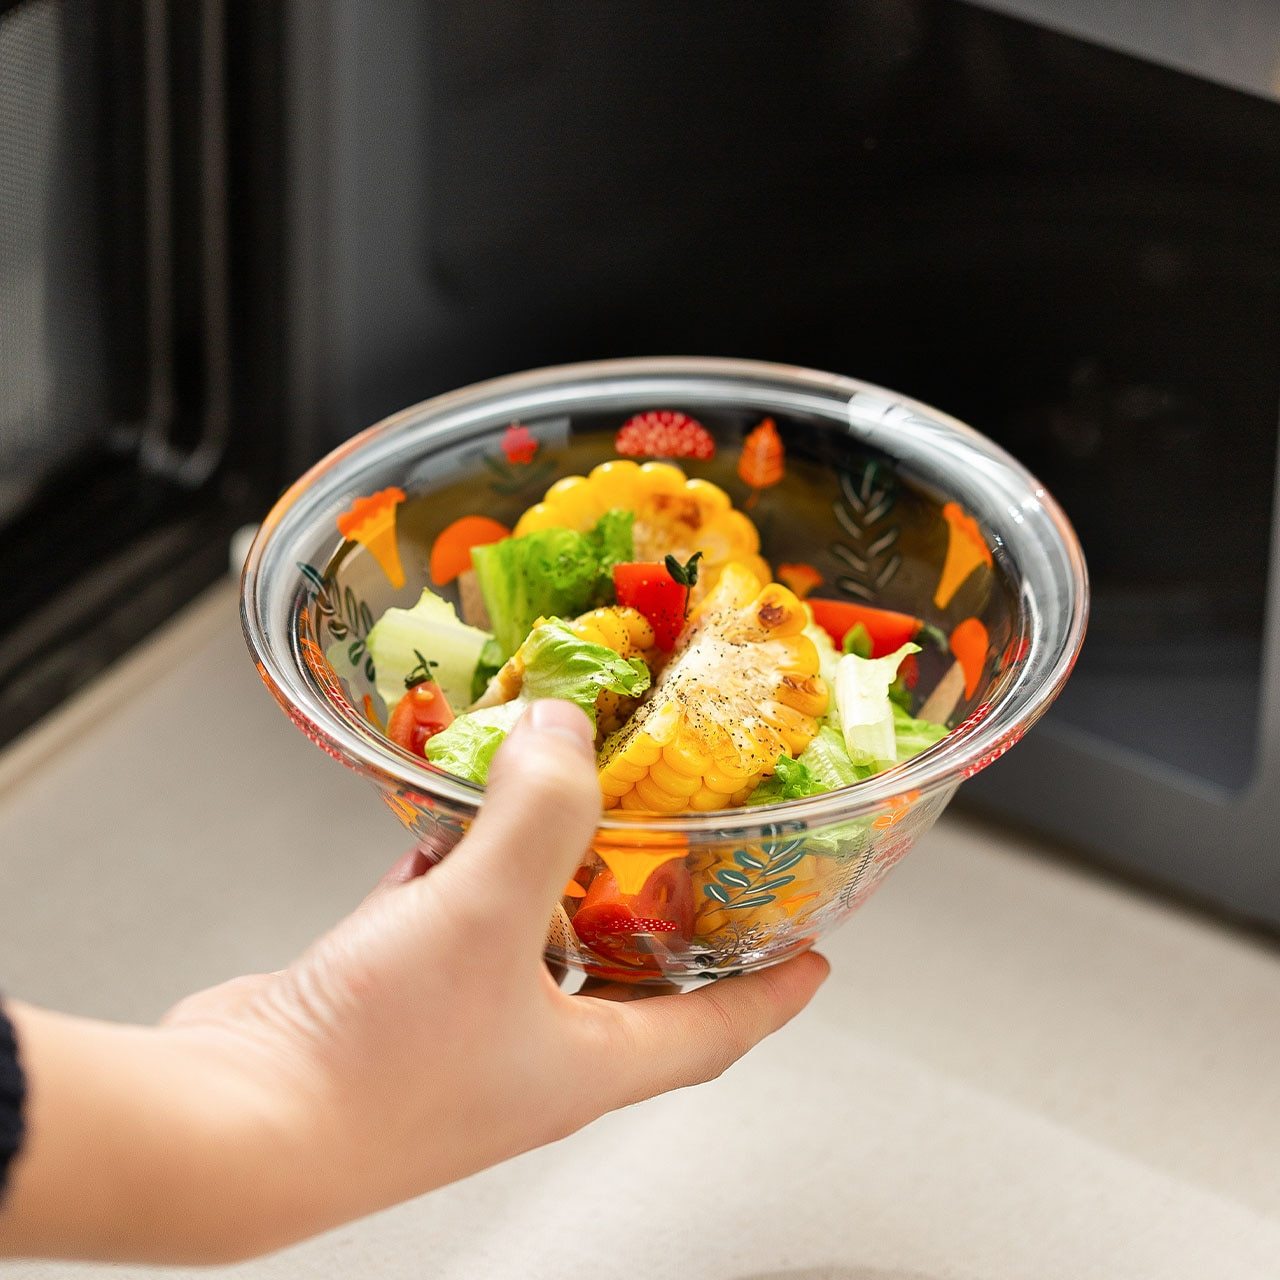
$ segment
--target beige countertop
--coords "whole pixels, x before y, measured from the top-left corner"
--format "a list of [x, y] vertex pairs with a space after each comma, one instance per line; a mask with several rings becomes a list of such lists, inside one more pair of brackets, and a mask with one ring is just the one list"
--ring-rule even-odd
[[[1280, 954], [1047, 857], [1024, 837], [946, 817], [851, 924], [825, 943], [835, 971], [811, 1011], [715, 1083], [614, 1115], [561, 1144], [285, 1253], [216, 1276], [291, 1278], [713, 1277], [717, 1280], [1137, 1280], [1147, 1277], [1229, 1280], [1280, 1277]], [[243, 651], [231, 587], [218, 589], [0, 760], [0, 989], [55, 1006], [109, 1017], [152, 1018], [183, 993], [242, 971], [277, 967], [360, 897], [405, 841], [370, 789], [313, 749], [270, 702]], [[92, 1277], [139, 1273], [86, 1267], [0, 1263], [0, 1277]]]

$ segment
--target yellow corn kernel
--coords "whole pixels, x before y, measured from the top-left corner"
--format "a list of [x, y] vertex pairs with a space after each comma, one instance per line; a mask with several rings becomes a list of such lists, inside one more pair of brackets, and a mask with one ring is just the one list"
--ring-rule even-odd
[[640, 474], [640, 466], [636, 462], [620, 459], [604, 463], [593, 469], [589, 478], [598, 501], [604, 510], [630, 507], [630, 500], [635, 494]]
[[766, 582], [771, 575], [767, 564], [759, 555], [759, 535], [749, 517], [733, 509], [726, 493], [706, 480], [688, 480], [681, 469], [671, 464], [651, 462], [641, 465], [623, 460], [603, 463], [585, 476], [567, 477], [553, 484], [542, 501], [530, 508], [516, 524], [516, 535], [556, 526], [586, 532], [607, 510], [622, 509], [634, 512], [633, 538], [637, 560], [661, 560], [670, 553], [685, 561], [696, 551], [702, 551], [701, 572], [693, 594], [696, 603], [714, 586], [724, 564], [734, 560], [745, 562]]
[[634, 783], [620, 778], [616, 774], [609, 776], [600, 776], [599, 781], [602, 792], [605, 796], [609, 796], [619, 799], [632, 789]]
[[651, 779], [646, 777], [636, 784], [633, 790], [623, 797], [621, 803], [623, 808], [656, 813], [679, 813], [686, 807], [686, 797], [670, 795], [652, 783]]
[[650, 767], [648, 776], [661, 790], [669, 794], [687, 798], [700, 789], [701, 781], [698, 775], [675, 771], [667, 762], [664, 755]]
[[785, 587], [761, 583], [750, 568], [735, 563], [727, 565], [716, 587], [694, 613], [688, 631], [636, 715], [603, 745], [600, 778], [610, 780], [605, 792], [618, 795], [625, 784], [629, 788], [619, 801], [624, 808], [656, 812], [703, 811], [744, 802], [783, 752], [797, 756], [818, 731], [815, 716], [793, 704], [825, 711], [828, 690], [818, 674], [818, 652], [802, 632], [806, 617], [802, 604]]
[[691, 810], [700, 811], [711, 811], [725, 807], [726, 799], [725, 795], [716, 792], [703, 785], [699, 790], [689, 797], [688, 805]]
[[782, 677], [777, 692], [776, 699], [804, 715], [816, 717], [824, 715], [828, 709], [830, 698], [830, 693], [822, 681], [813, 677], [800, 678], [790, 675]]
[[686, 735], [662, 747], [662, 759], [677, 772], [692, 776], [703, 776], [712, 766], [712, 758], [710, 754], [700, 749], [691, 736]]

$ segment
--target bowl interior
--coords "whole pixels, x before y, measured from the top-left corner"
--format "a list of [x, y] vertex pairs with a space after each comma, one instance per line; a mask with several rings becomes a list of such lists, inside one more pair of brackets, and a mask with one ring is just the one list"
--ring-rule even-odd
[[[813, 594], [863, 602], [917, 616], [937, 633], [919, 656], [914, 706], [954, 726], [993, 703], [1031, 647], [1032, 620], [1023, 607], [1024, 574], [1008, 542], [992, 527], [989, 496], [948, 485], [891, 451], [893, 443], [850, 431], [846, 401], [800, 407], [711, 399], [692, 389], [641, 389], [596, 403], [505, 408], [469, 425], [462, 440], [443, 433], [409, 432], [388, 464], [357, 484], [338, 486], [294, 571], [299, 607], [293, 611], [294, 647], [310, 677], [347, 721], [379, 733], [389, 711], [378, 694], [364, 637], [386, 607], [410, 607], [427, 586], [461, 605], [458, 583], [435, 584], [428, 569], [432, 544], [441, 530], [463, 515], [485, 514], [511, 527], [554, 481], [619, 457], [618, 431], [637, 414], [667, 411], [688, 416], [708, 432], [715, 449], [711, 458], [666, 457], [686, 472], [719, 485], [759, 528], [764, 556], [784, 579], [818, 581]], [[393, 484], [406, 494], [393, 508], [389, 532], [363, 540], [341, 536], [337, 522], [358, 500]]]

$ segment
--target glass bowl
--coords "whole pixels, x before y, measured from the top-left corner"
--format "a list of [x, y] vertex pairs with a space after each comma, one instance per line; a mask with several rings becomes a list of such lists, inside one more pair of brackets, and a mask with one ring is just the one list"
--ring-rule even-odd
[[551, 962], [597, 976], [681, 984], [769, 965], [794, 955], [856, 910], [937, 818], [960, 783], [1009, 751], [1050, 704], [1070, 674], [1086, 629], [1088, 587], [1082, 552], [1066, 517], [1044, 488], [1010, 456], [971, 428], [916, 401], [850, 378], [785, 366], [728, 359], [667, 358], [606, 361], [529, 372], [480, 384], [408, 408], [346, 442], [293, 483], [266, 517], [249, 553], [242, 582], [242, 621], [248, 644], [265, 685], [291, 720], [324, 752], [365, 776], [432, 857], [442, 857], [473, 820], [485, 792], [401, 750], [381, 732], [389, 709], [379, 699], [365, 636], [387, 606], [410, 607], [430, 580], [428, 566], [434, 535], [462, 515], [482, 513], [509, 526], [556, 481], [620, 456], [662, 453], [688, 474], [720, 485], [759, 527], [763, 556], [801, 589], [820, 577], [821, 592], [915, 615], [944, 638], [919, 655], [913, 710], [951, 726], [949, 735], [913, 759], [846, 789], [781, 804], [672, 815], [604, 811], [589, 863], [609, 866], [623, 890], [634, 893], [657, 868], [681, 859], [692, 876], [697, 905], [693, 935], [630, 934], [625, 951], [588, 949], [573, 932], [574, 896], [566, 896], [550, 923], [546, 953]]

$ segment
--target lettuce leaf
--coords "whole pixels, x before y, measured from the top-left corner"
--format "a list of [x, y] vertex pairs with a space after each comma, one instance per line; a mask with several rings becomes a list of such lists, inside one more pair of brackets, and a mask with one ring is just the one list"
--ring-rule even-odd
[[800, 763], [806, 768], [817, 789], [814, 794], [852, 785], [874, 774], [877, 770], [869, 764], [859, 764], [851, 759], [843, 734], [834, 725], [824, 725], [799, 758]]
[[950, 731], [945, 724], [912, 718], [901, 706], [894, 704], [893, 709], [894, 732], [898, 763], [907, 760], [921, 753], [943, 738]]
[[472, 560], [502, 661], [512, 656], [540, 617], [573, 616], [611, 600], [613, 565], [633, 558], [632, 511], [615, 510], [606, 512], [586, 534], [563, 528], [546, 529], [472, 549]]
[[818, 794], [828, 789], [818, 783], [805, 764], [784, 754], [780, 755], [775, 765], [775, 773], [760, 782], [745, 802], [749, 806], [776, 803], [786, 800], [805, 798]]
[[[843, 735], [835, 726], [825, 725], [797, 760], [783, 754], [777, 759], [774, 775], [762, 780], [745, 803], [752, 806], [810, 797], [861, 781], [881, 771], [869, 765], [855, 764], [849, 755]], [[900, 763], [918, 755], [946, 735], [949, 730], [946, 725], [913, 718], [895, 704], [892, 709], [896, 762]]]
[[493, 759], [499, 747], [518, 719], [526, 704], [517, 699], [512, 702], [460, 715], [445, 729], [428, 740], [425, 745], [425, 755], [430, 762], [459, 777], [482, 785], [486, 782]]
[[577, 704], [595, 722], [595, 700], [603, 690], [636, 697], [648, 687], [651, 677], [642, 659], [623, 659], [611, 649], [580, 639], [555, 618], [534, 627], [521, 649], [524, 671], [520, 696], [506, 703], [459, 715], [450, 726], [426, 741], [425, 758], [455, 775], [483, 785], [497, 749], [531, 702], [541, 698], [560, 698]]
[[919, 646], [907, 643], [893, 653], [877, 659], [863, 658], [851, 653], [840, 658], [836, 668], [835, 693], [837, 716], [850, 760], [856, 765], [870, 766], [874, 773], [897, 762], [893, 712], [894, 705], [889, 696], [889, 691], [896, 678], [899, 665], [908, 654], [919, 652]]
[[405, 693], [405, 678], [420, 664], [420, 654], [432, 664], [433, 677], [454, 709], [470, 704], [473, 679], [483, 650], [491, 637], [485, 632], [460, 621], [452, 604], [427, 589], [411, 609], [388, 608], [369, 632], [364, 643], [375, 666], [376, 689], [390, 713]]

